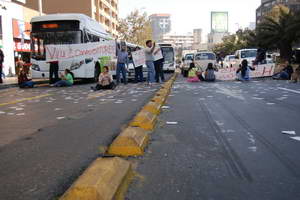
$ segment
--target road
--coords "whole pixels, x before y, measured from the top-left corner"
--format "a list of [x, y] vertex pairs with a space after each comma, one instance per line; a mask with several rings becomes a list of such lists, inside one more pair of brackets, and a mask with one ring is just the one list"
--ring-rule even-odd
[[89, 91], [91, 84], [82, 84], [67, 88], [58, 88], [42, 87], [24, 90], [16, 88], [0, 90], [0, 178], [1, 182], [0, 195], [0, 200], [43, 200], [54, 199], [63, 193], [92, 161], [99, 156], [124, 127], [150, 98], [159, 87], [159, 84], [150, 88], [140, 84], [119, 85], [114, 91], [96, 92]]
[[[151, 135], [151, 143], [147, 149], [144, 157], [140, 157], [137, 161], [132, 158], [137, 175], [130, 187], [126, 199], [131, 200], [169, 200], [173, 199], [192, 200], [300, 200], [300, 194], [300, 120], [300, 85], [289, 83], [285, 81], [261, 80], [244, 83], [238, 82], [188, 83], [182, 78], [178, 78], [168, 100], [167, 105], [160, 117], [158, 127]], [[295, 131], [295, 135], [282, 134], [282, 131]]]

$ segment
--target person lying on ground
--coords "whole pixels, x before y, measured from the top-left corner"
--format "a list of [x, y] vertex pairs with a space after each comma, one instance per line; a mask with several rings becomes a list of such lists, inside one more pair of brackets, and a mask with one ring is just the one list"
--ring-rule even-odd
[[289, 61], [287, 61], [285, 62], [285, 66], [282, 70], [282, 71], [273, 75], [273, 79], [286, 80], [290, 80], [292, 75], [294, 71], [292, 66], [291, 66]]
[[248, 65], [248, 61], [245, 59], [244, 59], [238, 69], [236, 73], [237, 75], [237, 79], [240, 81], [249, 81], [250, 79], [250, 70], [254, 71], [255, 69], [255, 68]]
[[60, 73], [62, 74], [60, 74], [61, 80], [55, 83], [54, 86], [55, 87], [65, 87], [65, 86], [69, 87], [73, 85], [74, 83], [73, 73], [68, 69], [65, 69], [64, 74]]
[[23, 68], [21, 68], [18, 76], [18, 84], [20, 88], [33, 88], [34, 86], [34, 82], [30, 79], [28, 79], [26, 72]]
[[112, 91], [115, 87], [115, 82], [114, 84], [112, 76], [109, 72], [109, 68], [106, 66], [105, 65], [104, 70], [100, 75], [99, 77], [99, 81], [98, 83], [95, 87], [91, 87], [91, 89], [95, 91], [103, 89], [105, 90], [112, 89]]
[[216, 78], [215, 74], [213, 73], [216, 71], [218, 71], [218, 69], [214, 67], [212, 63], [209, 63], [205, 72], [205, 81], [210, 82], [214, 82]]
[[197, 70], [198, 72], [197, 68], [196, 68], [194, 63], [190, 63], [190, 66], [188, 72], [188, 80], [186, 81], [191, 82], [198, 82], [200, 81], [197, 75]]

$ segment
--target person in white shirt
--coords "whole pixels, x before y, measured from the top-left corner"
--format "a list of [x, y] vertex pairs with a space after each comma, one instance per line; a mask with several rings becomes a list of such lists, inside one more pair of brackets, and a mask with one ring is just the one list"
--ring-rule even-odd
[[148, 81], [149, 85], [150, 85], [155, 82], [155, 77], [154, 60], [154, 55], [153, 55], [155, 48], [155, 42], [152, 42], [152, 40], [148, 40], [146, 43], [145, 54], [146, 59], [146, 63], [148, 70]]

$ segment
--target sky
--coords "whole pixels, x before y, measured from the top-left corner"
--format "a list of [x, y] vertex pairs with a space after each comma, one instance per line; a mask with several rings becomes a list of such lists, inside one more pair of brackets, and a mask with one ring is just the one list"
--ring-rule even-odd
[[244, 28], [249, 26], [250, 22], [255, 22], [255, 10], [259, 7], [261, 0], [119, 0], [119, 14], [121, 18], [125, 17], [132, 11], [136, 9], [140, 10], [145, 11], [150, 15], [156, 13], [167, 13], [171, 14], [172, 26], [172, 33], [181, 34], [185, 34], [192, 31], [196, 28], [203, 28], [203, 37], [210, 32], [210, 16], [211, 11], [229, 11], [229, 32], [235, 32], [239, 27]]

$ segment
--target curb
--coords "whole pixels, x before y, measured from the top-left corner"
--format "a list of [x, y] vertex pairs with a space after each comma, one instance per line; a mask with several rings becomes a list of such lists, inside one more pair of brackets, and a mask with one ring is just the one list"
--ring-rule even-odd
[[139, 127], [147, 131], [152, 131], [154, 128], [156, 123], [157, 117], [158, 116], [148, 111], [144, 110], [140, 111], [142, 112], [139, 112], [130, 124], [130, 126], [135, 127]]
[[67, 191], [59, 200], [112, 200], [125, 180], [131, 170], [131, 164], [127, 161], [120, 158], [114, 157], [116, 158], [99, 158], [93, 162], [90, 166], [79, 178]]
[[143, 110], [147, 111], [153, 113], [151, 114], [159, 115], [161, 110], [162, 104], [161, 104], [154, 102], [150, 102], [144, 106]]
[[110, 146], [108, 150], [108, 154], [111, 155], [128, 157], [129, 156], [140, 156], [144, 154], [144, 150], [147, 145], [149, 141], [149, 136], [143, 129], [136, 127], [129, 127], [123, 131], [113, 142]]

